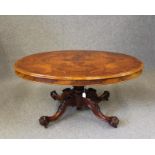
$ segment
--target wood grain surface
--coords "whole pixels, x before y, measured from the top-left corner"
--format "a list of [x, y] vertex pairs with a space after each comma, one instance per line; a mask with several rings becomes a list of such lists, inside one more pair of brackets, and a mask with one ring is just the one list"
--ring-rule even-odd
[[53, 84], [55, 84], [81, 86], [97, 84], [109, 84], [127, 80], [137, 77], [142, 72], [143, 68], [143, 63], [135, 57], [127, 55], [120, 53], [109, 52], [105, 51], [77, 50], [69, 50], [67, 51], [58, 51], [44, 52], [31, 55], [25, 57], [17, 61], [14, 66], [17, 75], [25, 79]]

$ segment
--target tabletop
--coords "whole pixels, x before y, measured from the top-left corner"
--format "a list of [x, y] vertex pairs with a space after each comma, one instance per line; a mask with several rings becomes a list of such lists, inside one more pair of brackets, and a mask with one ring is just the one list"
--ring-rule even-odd
[[63, 51], [59, 51], [43, 52], [30, 55], [17, 60], [14, 66], [16, 74], [22, 78], [34, 81], [47, 83], [54, 84], [66, 85], [81, 86], [97, 84], [109, 84], [123, 81], [131, 79], [137, 77], [142, 72], [143, 68], [143, 63], [135, 57], [121, 53], [104, 51], [82, 50], [65, 50]]

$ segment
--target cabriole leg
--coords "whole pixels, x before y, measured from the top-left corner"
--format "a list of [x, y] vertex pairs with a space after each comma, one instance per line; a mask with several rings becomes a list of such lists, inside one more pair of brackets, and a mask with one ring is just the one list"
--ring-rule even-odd
[[61, 115], [62, 117], [62, 115], [65, 111], [68, 105], [68, 103], [64, 101], [64, 102], [60, 104], [57, 111], [54, 115], [50, 116], [44, 116], [40, 117], [39, 121], [41, 125], [45, 127], [46, 129], [48, 126], [49, 122], [56, 121]]
[[94, 102], [89, 99], [84, 98], [84, 102], [89, 109], [91, 109], [94, 114], [99, 118], [103, 120], [108, 122], [112, 127], [117, 128], [118, 122], [119, 124], [119, 119], [115, 116], [107, 116], [105, 115], [101, 112], [99, 107], [97, 103]]

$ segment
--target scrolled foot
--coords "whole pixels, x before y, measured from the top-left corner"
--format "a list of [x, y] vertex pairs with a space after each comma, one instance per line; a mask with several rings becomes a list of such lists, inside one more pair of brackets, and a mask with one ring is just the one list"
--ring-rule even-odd
[[119, 119], [115, 116], [111, 116], [111, 118], [110, 116], [108, 122], [112, 127], [117, 128], [117, 127], [119, 123]]
[[49, 120], [47, 116], [44, 116], [40, 117], [39, 121], [40, 125], [45, 126], [43, 127], [47, 128], [50, 121]]

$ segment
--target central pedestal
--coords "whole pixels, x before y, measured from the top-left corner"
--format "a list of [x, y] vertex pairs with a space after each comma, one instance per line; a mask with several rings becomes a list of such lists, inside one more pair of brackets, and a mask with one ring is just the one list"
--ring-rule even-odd
[[104, 101], [104, 100], [108, 101], [110, 94], [108, 91], [104, 91], [104, 92], [102, 95], [98, 96], [95, 89], [91, 88], [85, 89], [84, 86], [75, 86], [71, 89], [72, 88], [67, 88], [62, 91], [64, 92], [60, 95], [58, 95], [56, 91], [52, 91], [51, 93], [51, 97], [55, 100], [59, 100], [60, 102], [60, 104], [57, 111], [54, 115], [50, 116], [44, 116], [40, 117], [39, 121], [41, 125], [47, 128], [49, 123], [54, 121], [58, 119], [65, 111], [68, 106], [76, 106], [77, 110], [81, 110], [86, 108], [91, 110], [97, 117], [109, 123], [111, 126], [116, 128], [119, 122], [119, 119], [115, 116], [107, 116], [102, 113], [98, 104], [100, 101]]

